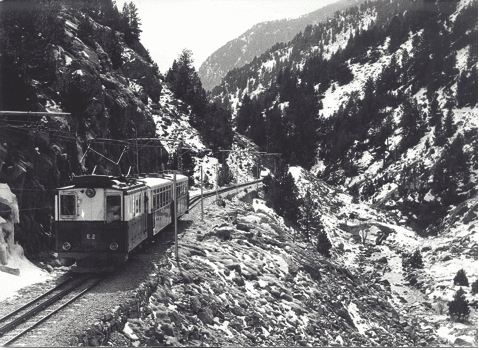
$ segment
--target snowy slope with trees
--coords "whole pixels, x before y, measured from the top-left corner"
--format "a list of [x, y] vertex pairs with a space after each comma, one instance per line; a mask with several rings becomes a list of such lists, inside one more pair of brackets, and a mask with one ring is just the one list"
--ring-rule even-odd
[[235, 119], [236, 131], [249, 137], [264, 151], [282, 153], [290, 164], [303, 166], [331, 184], [343, 186], [360, 199], [402, 213], [406, 222], [422, 234], [436, 234], [443, 229], [447, 212], [465, 200], [477, 195], [477, 0], [446, 4], [415, 3], [399, 0], [368, 2], [336, 14], [326, 22], [307, 28], [290, 42], [276, 45], [249, 64], [228, 73], [222, 84], [212, 90], [210, 97], [219, 104], [230, 108]]

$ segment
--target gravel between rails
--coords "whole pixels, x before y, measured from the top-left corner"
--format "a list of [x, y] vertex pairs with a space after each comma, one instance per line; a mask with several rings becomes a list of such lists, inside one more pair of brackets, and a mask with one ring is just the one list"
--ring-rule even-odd
[[[71, 347], [71, 339], [76, 335], [87, 329], [104, 315], [120, 304], [130, 299], [138, 286], [150, 276], [156, 270], [155, 263], [165, 258], [167, 249], [174, 244], [174, 227], [169, 227], [160, 233], [160, 239], [147, 245], [139, 252], [132, 255], [124, 267], [114, 272], [101, 283], [83, 297], [74, 302], [70, 306], [53, 316], [43, 324], [17, 341], [10, 346], [17, 347]], [[181, 241], [181, 232], [191, 226], [193, 222], [201, 219], [201, 205], [199, 202], [189, 213], [182, 216], [178, 221], [178, 236]], [[34, 291], [38, 291], [39, 287], [34, 285], [29, 288], [31, 292], [25, 291], [29, 296], [26, 298], [24, 293], [20, 293], [21, 297], [6, 301], [11, 309], [19, 306], [34, 298], [30, 296]], [[129, 346], [128, 341], [120, 334], [113, 334], [111, 340], [114, 346]], [[46, 286], [40, 289], [46, 289], [61, 280], [64, 271], [57, 271], [59, 276], [45, 284]], [[215, 203], [216, 196], [204, 199], [204, 208]], [[256, 185], [250, 185], [248, 191], [256, 189]], [[2, 314], [8, 313], [2, 306]], [[244, 193], [244, 188], [239, 190], [239, 193]], [[234, 190], [232, 194], [238, 194]]]

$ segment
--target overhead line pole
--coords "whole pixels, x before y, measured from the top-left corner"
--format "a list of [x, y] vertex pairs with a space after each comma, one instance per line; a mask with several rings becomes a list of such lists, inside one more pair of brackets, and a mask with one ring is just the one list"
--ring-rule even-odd
[[175, 256], [177, 263], [179, 263], [178, 246], [177, 217], [177, 190], [176, 171], [174, 171], [173, 176], [173, 180], [174, 184], [173, 188], [174, 208], [174, 223], [175, 243]]

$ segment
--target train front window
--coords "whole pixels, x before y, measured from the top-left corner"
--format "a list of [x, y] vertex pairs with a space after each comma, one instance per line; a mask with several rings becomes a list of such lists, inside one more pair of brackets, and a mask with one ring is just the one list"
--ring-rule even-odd
[[76, 196], [74, 195], [61, 195], [60, 198], [60, 210], [61, 216], [75, 216], [76, 214]]
[[106, 222], [109, 223], [116, 221], [120, 221], [121, 219], [121, 196], [114, 195], [116, 196], [107, 196], [106, 199], [106, 211], [107, 213], [106, 218]]

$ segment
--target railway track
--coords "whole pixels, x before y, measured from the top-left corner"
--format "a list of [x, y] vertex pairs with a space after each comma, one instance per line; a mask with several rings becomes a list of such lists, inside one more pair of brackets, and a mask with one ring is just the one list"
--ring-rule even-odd
[[0, 318], [0, 346], [4, 347], [11, 345], [29, 332], [35, 329], [49, 318], [63, 309], [86, 293], [106, 278], [106, 275], [91, 275], [75, 276], [71, 275], [66, 280], [10, 313]]
[[[218, 194], [226, 193], [227, 192], [253, 185], [257, 183], [260, 183], [264, 180], [260, 179], [262, 180], [257, 180], [241, 184], [237, 186], [228, 187], [220, 189], [218, 189]], [[201, 195], [196, 195], [191, 197], [190, 197], [188, 205], [190, 209], [194, 208], [197, 204], [199, 204], [201, 199]], [[203, 199], [214, 196], [216, 195], [216, 190], [211, 190], [209, 191], [205, 191], [203, 194]]]

